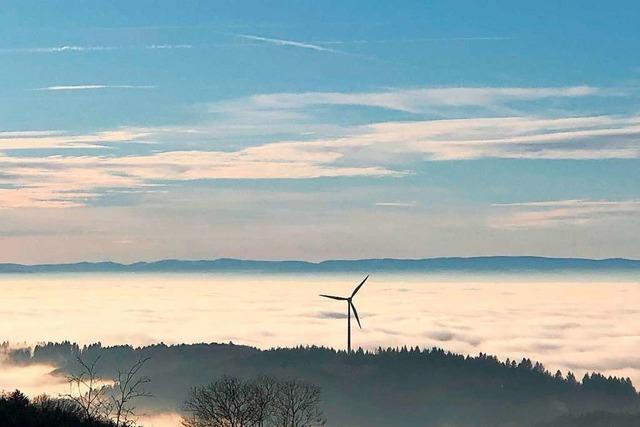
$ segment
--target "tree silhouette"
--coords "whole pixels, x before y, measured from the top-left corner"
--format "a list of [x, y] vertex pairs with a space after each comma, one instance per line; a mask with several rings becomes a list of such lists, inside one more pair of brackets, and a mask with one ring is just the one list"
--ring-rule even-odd
[[234, 377], [225, 376], [207, 385], [193, 388], [184, 405], [184, 409], [187, 413], [182, 422], [185, 427], [261, 427], [266, 426], [289, 427], [307, 427], [322, 426], [325, 422], [320, 409], [320, 388], [307, 382], [296, 380], [279, 381], [272, 377], [263, 376], [250, 380], [244, 380]]
[[91, 362], [85, 361], [81, 356], [77, 356], [76, 360], [80, 367], [80, 372], [70, 374], [67, 378], [70, 390], [64, 397], [74, 402], [80, 409], [85, 419], [107, 419], [111, 411], [111, 407], [107, 391], [108, 388], [103, 378], [97, 372], [97, 364], [100, 359], [100, 355]]
[[247, 382], [234, 377], [225, 376], [203, 387], [194, 387], [185, 403], [184, 408], [189, 415], [183, 418], [182, 424], [186, 427], [250, 427], [259, 425], [257, 406], [254, 401], [255, 393], [254, 388]]
[[31, 400], [17, 390], [8, 394], [0, 394], [0, 426], [5, 427], [116, 427], [112, 421], [93, 418], [86, 418], [85, 412], [73, 401], [64, 398], [57, 399], [46, 396], [39, 396]]
[[128, 369], [123, 371], [119, 370], [117, 375], [111, 388], [110, 401], [113, 412], [112, 418], [117, 427], [126, 426], [131, 424], [136, 416], [135, 407], [132, 403], [137, 399], [143, 397], [152, 397], [151, 393], [145, 390], [145, 385], [151, 381], [149, 377], [139, 375], [140, 370], [151, 358], [144, 358], [137, 361]]
[[118, 369], [116, 377], [109, 383], [99, 374], [97, 369], [101, 356], [96, 357], [91, 363], [86, 361], [79, 355], [75, 358], [80, 368], [79, 372], [70, 374], [67, 378], [70, 390], [63, 398], [74, 403], [84, 418], [89, 419], [112, 421], [115, 427], [133, 426], [136, 415], [134, 403], [138, 398], [152, 396], [144, 387], [151, 381], [149, 377], [140, 375], [141, 370], [150, 358], [142, 358], [136, 361], [132, 366], [125, 370]]
[[275, 378], [263, 375], [252, 381], [253, 397], [253, 402], [256, 413], [257, 427], [263, 427], [267, 426], [274, 416], [274, 402], [279, 390], [279, 383]]
[[304, 381], [296, 380], [287, 380], [280, 383], [278, 389], [274, 403], [274, 413], [277, 425], [283, 427], [309, 427], [322, 426], [326, 423], [319, 407], [320, 401], [320, 388], [316, 385]]

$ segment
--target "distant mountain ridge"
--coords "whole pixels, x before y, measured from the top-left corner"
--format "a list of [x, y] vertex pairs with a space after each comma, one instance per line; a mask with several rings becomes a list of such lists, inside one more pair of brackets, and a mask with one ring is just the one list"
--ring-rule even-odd
[[426, 273], [449, 272], [516, 272], [521, 271], [542, 272], [560, 272], [564, 271], [605, 272], [621, 271], [626, 272], [640, 272], [640, 260], [619, 258], [597, 259], [575, 258], [554, 258], [530, 256], [484, 256], [482, 257], [450, 257], [415, 259], [394, 259], [390, 258], [351, 260], [329, 260], [316, 263], [305, 261], [269, 261], [222, 258], [213, 260], [164, 260], [152, 262], [139, 262], [131, 264], [123, 264], [112, 262], [85, 262], [66, 264], [52, 264], [30, 265], [0, 263], [0, 273], [55, 273], [92, 272], [247, 272], [278, 273], [335, 272], [415, 272]]

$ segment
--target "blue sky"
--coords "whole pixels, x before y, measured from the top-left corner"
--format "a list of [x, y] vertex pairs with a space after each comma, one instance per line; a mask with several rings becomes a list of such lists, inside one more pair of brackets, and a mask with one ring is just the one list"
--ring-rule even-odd
[[290, 1], [112, 1], [8, 1], [0, 9], [0, 260], [25, 263], [94, 260], [136, 261], [163, 258], [213, 258], [310, 259], [384, 257], [468, 256], [492, 254], [640, 258], [636, 238], [640, 230], [640, 6], [636, 1], [517, 2], [513, 1], [320, 2]]

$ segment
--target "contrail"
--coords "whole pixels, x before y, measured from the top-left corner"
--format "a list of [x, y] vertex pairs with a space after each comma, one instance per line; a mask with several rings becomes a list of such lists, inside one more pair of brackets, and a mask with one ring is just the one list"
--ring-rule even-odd
[[260, 41], [277, 45], [282, 46], [289, 46], [319, 51], [337, 53], [338, 51], [318, 45], [290, 40], [281, 39], [264, 37], [252, 35], [242, 34], [234, 34], [238, 37], [250, 40]]
[[68, 91], [87, 90], [110, 89], [151, 89], [155, 87], [155, 86], [124, 85], [112, 85], [92, 84], [90, 85], [72, 85], [50, 86], [41, 88], [33, 89], [39, 91]]
[[0, 48], [0, 53], [8, 54], [17, 53], [49, 54], [62, 53], [73, 53], [92, 52], [111, 51], [129, 49], [149, 49], [154, 50], [167, 49], [190, 49], [194, 46], [187, 44], [152, 44], [154, 45], [138, 46], [91, 46], [69, 45], [42, 47], [27, 47], [5, 48]]

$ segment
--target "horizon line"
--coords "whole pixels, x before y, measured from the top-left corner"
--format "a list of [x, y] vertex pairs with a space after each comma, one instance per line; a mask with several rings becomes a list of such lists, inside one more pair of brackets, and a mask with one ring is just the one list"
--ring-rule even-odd
[[390, 261], [399, 261], [408, 262], [438, 260], [469, 260], [494, 259], [500, 258], [507, 259], [524, 259], [551, 260], [580, 261], [623, 261], [640, 262], [640, 258], [614, 257], [595, 258], [585, 257], [559, 256], [529, 255], [476, 255], [472, 256], [438, 256], [419, 258], [405, 258], [383, 257], [359, 258], [331, 258], [318, 261], [299, 259], [260, 259], [227, 257], [209, 258], [162, 258], [151, 260], [144, 260], [129, 262], [122, 262], [110, 260], [91, 261], [85, 260], [54, 263], [40, 263], [0, 262], [0, 266], [6, 266], [11, 265], [25, 267], [68, 266], [87, 264], [91, 265], [108, 264], [129, 267], [140, 265], [149, 265], [167, 262], [182, 262], [186, 263], [232, 261], [270, 263], [300, 263], [319, 266], [325, 263], [336, 262]]

